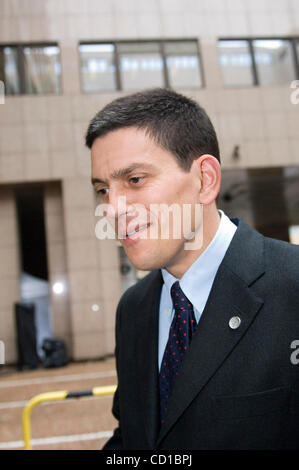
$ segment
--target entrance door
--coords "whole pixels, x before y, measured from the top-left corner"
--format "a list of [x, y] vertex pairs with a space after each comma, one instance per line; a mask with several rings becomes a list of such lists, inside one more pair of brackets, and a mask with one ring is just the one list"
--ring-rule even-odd
[[33, 303], [35, 307], [35, 317], [37, 348], [38, 355], [43, 358], [42, 342], [44, 338], [48, 338], [52, 336], [51, 320], [50, 299], [46, 242], [44, 205], [44, 189], [42, 185], [31, 185], [21, 185], [15, 189], [15, 193], [19, 234], [19, 249], [21, 270], [20, 277], [20, 284], [21, 302], [28, 303]]

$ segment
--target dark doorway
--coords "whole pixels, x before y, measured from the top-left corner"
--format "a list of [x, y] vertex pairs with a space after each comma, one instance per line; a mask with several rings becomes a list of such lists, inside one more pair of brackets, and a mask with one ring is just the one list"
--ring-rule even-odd
[[[47, 254], [45, 221], [44, 200], [44, 187], [39, 184], [33, 184], [23, 185], [15, 186], [15, 196], [19, 237], [20, 281], [20, 302], [16, 311], [17, 315], [18, 336], [19, 344], [22, 344], [23, 350], [19, 352], [19, 364], [25, 352], [31, 351], [33, 353], [29, 357], [34, 356], [34, 350], [42, 360], [44, 356], [43, 345], [44, 338], [52, 338], [50, 298]], [[25, 317], [25, 312], [29, 307], [33, 309], [33, 315]], [[30, 331], [31, 335], [25, 334], [24, 322], [27, 322], [27, 332]]]
[[44, 195], [42, 186], [22, 186], [15, 189], [19, 231], [20, 253], [22, 268], [24, 272], [41, 279], [48, 280], [48, 270], [46, 244], [45, 222], [44, 211]]

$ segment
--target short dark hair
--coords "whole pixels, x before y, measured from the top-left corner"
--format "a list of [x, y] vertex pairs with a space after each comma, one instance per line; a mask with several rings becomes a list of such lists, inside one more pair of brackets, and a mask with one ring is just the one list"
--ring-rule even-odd
[[160, 88], [156, 88], [139, 92], [115, 99], [96, 114], [89, 124], [85, 140], [87, 147], [91, 148], [96, 139], [114, 130], [127, 127], [133, 127], [145, 130], [148, 136], [152, 138], [156, 143], [174, 155], [180, 167], [186, 171], [190, 170], [193, 160], [204, 154], [211, 154], [220, 162], [219, 146], [215, 130], [205, 110], [196, 102], [172, 90]]

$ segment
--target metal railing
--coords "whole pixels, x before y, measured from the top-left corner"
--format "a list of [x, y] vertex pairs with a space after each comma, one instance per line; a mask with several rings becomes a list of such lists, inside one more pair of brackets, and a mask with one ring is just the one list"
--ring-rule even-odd
[[40, 403], [48, 401], [53, 401], [78, 398], [88, 396], [99, 396], [112, 395], [115, 393], [116, 387], [115, 385], [111, 386], [107, 386], [95, 387], [89, 390], [83, 391], [76, 391], [72, 392], [64, 391], [56, 391], [39, 394], [30, 399], [28, 403], [25, 407], [23, 411], [22, 423], [23, 427], [24, 450], [32, 450], [31, 443], [31, 425], [30, 418], [31, 412], [34, 407]]

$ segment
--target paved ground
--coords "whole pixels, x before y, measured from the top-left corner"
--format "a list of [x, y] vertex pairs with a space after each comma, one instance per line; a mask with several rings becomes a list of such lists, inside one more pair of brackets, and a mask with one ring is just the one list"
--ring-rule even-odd
[[[19, 372], [12, 368], [1, 366], [0, 373], [0, 449], [23, 449], [22, 413], [27, 401], [39, 393], [62, 390], [72, 391], [87, 390], [97, 386], [116, 384], [115, 361], [110, 358], [105, 360], [80, 363], [72, 363], [62, 368], [46, 369], [42, 368], [32, 371]], [[103, 397], [88, 397], [50, 402], [46, 404], [38, 404], [32, 411], [31, 415], [32, 449], [100, 449], [107, 440], [116, 426], [116, 422], [111, 413], [112, 395]]]

